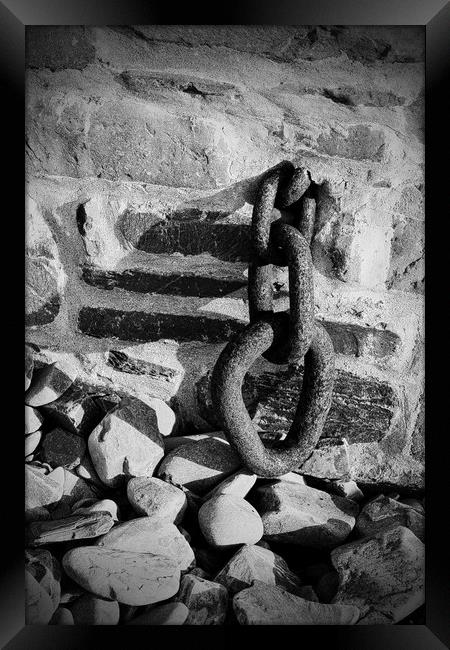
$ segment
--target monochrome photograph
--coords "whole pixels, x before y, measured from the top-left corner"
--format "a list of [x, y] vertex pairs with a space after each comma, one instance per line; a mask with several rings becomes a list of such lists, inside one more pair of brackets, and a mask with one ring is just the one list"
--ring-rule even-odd
[[425, 625], [425, 137], [425, 27], [421, 25], [42, 25], [25, 27], [25, 321], [25, 621], [27, 625], [72, 626], [348, 626]]

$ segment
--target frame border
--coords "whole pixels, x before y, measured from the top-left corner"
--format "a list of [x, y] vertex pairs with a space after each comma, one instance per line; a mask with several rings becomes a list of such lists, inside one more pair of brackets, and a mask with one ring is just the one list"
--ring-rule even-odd
[[[18, 182], [20, 195], [23, 191], [24, 167], [23, 155], [17, 144], [23, 136], [24, 109], [25, 31], [27, 25], [161, 24], [263, 24], [422, 25], [426, 32], [426, 204], [429, 218], [425, 222], [426, 237], [433, 243], [427, 247], [426, 272], [429, 277], [425, 311], [426, 327], [431, 329], [426, 342], [426, 419], [430, 432], [426, 445], [427, 491], [426, 572], [426, 625], [366, 626], [301, 626], [301, 641], [331, 643], [336, 650], [432, 650], [450, 647], [450, 562], [446, 536], [440, 525], [446, 523], [439, 496], [445, 494], [447, 463], [437, 436], [442, 425], [435, 415], [448, 398], [444, 391], [444, 383], [436, 382], [430, 391], [433, 352], [443, 353], [429, 343], [442, 337], [441, 328], [432, 337], [431, 302], [439, 290], [438, 279], [445, 276], [438, 266], [448, 252], [439, 254], [435, 245], [446, 240], [441, 234], [441, 219], [432, 229], [431, 218], [438, 220], [443, 211], [442, 190], [448, 186], [448, 167], [439, 160], [442, 147], [442, 127], [448, 121], [448, 107], [444, 93], [448, 85], [448, 38], [450, 23], [450, 4], [445, 0], [349, 0], [337, 3], [332, 0], [280, 0], [272, 4], [267, 0], [241, 0], [239, 6], [217, 7], [215, 16], [210, 10], [190, 4], [179, 11], [169, 6], [143, 0], [123, 0], [112, 3], [104, 0], [0, 0], [0, 65], [2, 94], [7, 111], [6, 132], [11, 138], [11, 146], [6, 151], [9, 170], [8, 183]], [[97, 648], [100, 642], [136, 643], [148, 641], [148, 629], [131, 626], [125, 634], [124, 627], [62, 627], [24, 625], [23, 516], [23, 475], [9, 465], [10, 477], [4, 484], [12, 498], [8, 504], [4, 537], [6, 542], [0, 580], [0, 643], [9, 650], [28, 648]], [[284, 629], [269, 625], [263, 628], [181, 628], [152, 629], [152, 638], [161, 636], [161, 641], [211, 649], [211, 644], [227, 647], [234, 636], [249, 644], [255, 643], [255, 631], [259, 642], [272, 645], [284, 640]], [[7, 336], [14, 334], [20, 338], [18, 314], [22, 314], [23, 267], [14, 265], [14, 281], [20, 286], [7, 292]], [[7, 345], [11, 358], [8, 365], [8, 378], [23, 376], [13, 346]], [[22, 437], [12, 435], [10, 456], [22, 458]], [[3, 196], [12, 204], [5, 214], [9, 216], [17, 212], [16, 193], [9, 191]], [[11, 224], [24, 235], [23, 218], [18, 215], [8, 222], [8, 235]], [[15, 310], [8, 309], [20, 296]], [[17, 344], [22, 350], [23, 338]]]

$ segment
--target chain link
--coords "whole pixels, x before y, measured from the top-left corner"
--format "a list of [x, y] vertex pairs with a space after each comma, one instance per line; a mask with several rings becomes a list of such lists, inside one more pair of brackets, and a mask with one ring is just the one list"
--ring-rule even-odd
[[[304, 168], [295, 168], [292, 163], [284, 161], [265, 174], [256, 193], [251, 226], [252, 248], [249, 265], [248, 288], [250, 324], [230, 341], [219, 357], [212, 374], [211, 385], [212, 400], [223, 426], [223, 431], [247, 468], [261, 476], [276, 476], [296, 469], [310, 456], [320, 437], [331, 403], [334, 378], [334, 352], [332, 343], [325, 329], [314, 321], [313, 265], [309, 246], [314, 232], [315, 200], [307, 192], [311, 183], [310, 174]], [[247, 371], [260, 355], [274, 363], [280, 364], [304, 362], [303, 381], [298, 404], [291, 428], [285, 440], [276, 442], [269, 448], [264, 445], [247, 412], [242, 397], [242, 382]], [[273, 305], [273, 264], [288, 267], [289, 277], [289, 312], [275, 312]], [[275, 208], [290, 210], [293, 214], [276, 218]]]

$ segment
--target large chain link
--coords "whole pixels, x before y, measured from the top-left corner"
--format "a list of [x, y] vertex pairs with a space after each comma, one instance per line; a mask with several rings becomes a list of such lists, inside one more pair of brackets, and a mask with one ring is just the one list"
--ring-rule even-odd
[[[319, 440], [331, 403], [334, 378], [334, 352], [332, 343], [325, 329], [314, 320], [313, 266], [309, 247], [314, 230], [315, 200], [305, 194], [311, 182], [307, 171], [288, 162], [283, 162], [272, 169], [262, 178], [255, 199], [251, 226], [252, 240], [248, 290], [250, 323], [243, 331], [232, 338], [219, 357], [212, 374], [211, 387], [212, 399], [227, 438], [249, 470], [261, 476], [278, 476], [300, 467], [311, 454]], [[304, 358], [303, 382], [294, 419], [285, 439], [265, 446], [249, 416], [242, 398], [242, 385], [245, 374], [260, 355], [276, 364], [299, 363]], [[273, 308], [273, 275], [272, 268], [273, 264], [288, 267], [290, 312], [275, 312]], [[288, 219], [281, 217], [274, 221], [274, 208], [287, 209], [292, 213]]]

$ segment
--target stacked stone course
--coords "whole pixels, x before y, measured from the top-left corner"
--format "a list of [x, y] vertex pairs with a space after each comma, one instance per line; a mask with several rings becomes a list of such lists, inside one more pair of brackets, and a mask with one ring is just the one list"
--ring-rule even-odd
[[[332, 406], [317, 455], [307, 468], [311, 477], [353, 479], [362, 484], [420, 491], [424, 486], [423, 404], [424, 180], [423, 108], [424, 102], [424, 35], [421, 28], [301, 26], [132, 26], [128, 27], [30, 27], [27, 31], [27, 340], [35, 346], [37, 364], [66, 358], [86, 385], [113, 388], [131, 396], [162, 399], [174, 407], [184, 431], [203, 432], [215, 428], [208, 402], [208, 374], [228, 338], [248, 322], [246, 290], [250, 222], [255, 190], [262, 173], [283, 159], [309, 169], [318, 212], [312, 244], [316, 315], [330, 333], [337, 355], [337, 377]], [[295, 406], [301, 374], [260, 361], [251, 369], [251, 400], [257, 422], [267, 438], [284, 436]], [[287, 269], [276, 269], [274, 287], [277, 310], [288, 305]]]

